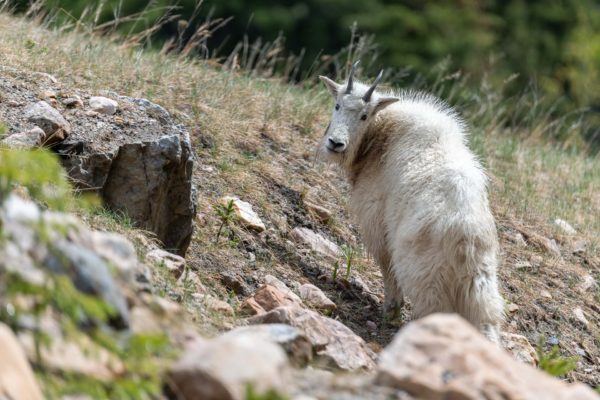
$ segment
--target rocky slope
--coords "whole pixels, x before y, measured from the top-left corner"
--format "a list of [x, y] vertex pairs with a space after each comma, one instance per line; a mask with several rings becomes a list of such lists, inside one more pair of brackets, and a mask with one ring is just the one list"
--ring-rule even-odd
[[[49, 399], [83, 394], [95, 398], [289, 398], [293, 399], [428, 398], [596, 398], [584, 385], [567, 385], [524, 364], [563, 362], [548, 355], [555, 344], [562, 356], [577, 356], [575, 370], [565, 378], [599, 386], [597, 277], [600, 265], [591, 232], [580, 232], [561, 219], [552, 225], [495, 206], [503, 252], [502, 293], [507, 300], [504, 345], [512, 355], [491, 346], [459, 318], [440, 315], [410, 323], [410, 303], [399, 322], [381, 319], [382, 284], [377, 267], [361, 250], [360, 239], [344, 211], [345, 187], [334, 172], [314, 163], [310, 155], [318, 131], [294, 118], [308, 118], [312, 109], [242, 127], [231, 109], [226, 122], [218, 109], [184, 100], [168, 110], [130, 90], [119, 93], [76, 84], [60, 67], [32, 72], [10, 57], [12, 48], [2, 48], [9, 55], [0, 68], [0, 119], [5, 127], [3, 145], [21, 148], [44, 146], [58, 153], [67, 173], [79, 188], [98, 193], [112, 212], [80, 212], [81, 219], [40, 209], [22, 189], [4, 201], [1, 212], [3, 241], [0, 247], [0, 315], [16, 336], [3, 328], [3, 342], [24, 384], [16, 386], [0, 366], [0, 394], [26, 399], [40, 397], [24, 355], [35, 368], [39, 384]], [[235, 84], [238, 97], [246, 82], [223, 83], [218, 73], [202, 70], [222, 87]], [[40, 43], [48, 32], [26, 31]], [[499, 179], [493, 179], [492, 197], [501, 193]], [[190, 116], [196, 113], [204, 116], [199, 127]], [[46, 52], [52, 52], [52, 43], [45, 42]], [[18, 22], [6, 20], [18, 32]], [[128, 237], [111, 234], [114, 229]]]

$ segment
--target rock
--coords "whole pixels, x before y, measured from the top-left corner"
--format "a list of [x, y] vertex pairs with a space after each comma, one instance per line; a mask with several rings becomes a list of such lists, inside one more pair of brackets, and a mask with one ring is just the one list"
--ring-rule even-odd
[[554, 220], [554, 224], [564, 232], [562, 233], [564, 233], [568, 235], [573, 235], [577, 234], [577, 232], [573, 226], [566, 221], [558, 218]]
[[298, 243], [308, 246], [313, 251], [323, 256], [335, 259], [339, 257], [341, 254], [340, 248], [334, 243], [308, 228], [296, 227], [291, 231], [289, 235], [292, 240]]
[[575, 255], [581, 255], [585, 254], [586, 250], [588, 244], [586, 240], [578, 240], [573, 243], [572, 253]]
[[583, 311], [580, 307], [575, 307], [577, 308], [573, 309], [573, 314], [577, 320], [587, 327], [589, 323]]
[[257, 337], [278, 344], [284, 349], [293, 365], [297, 367], [304, 367], [312, 360], [313, 354], [313, 350], [312, 345], [308, 338], [298, 329], [288, 325], [282, 324], [265, 324], [261, 325], [254, 325], [236, 328], [224, 334], [223, 337], [238, 336]]
[[35, 379], [33, 372], [21, 347], [15, 336], [10, 329], [4, 324], [0, 323], [0, 361], [0, 394], [0, 398], [4, 399], [21, 400], [42, 400], [44, 397]]
[[552, 299], [553, 298], [551, 294], [548, 290], [541, 290], [540, 293], [540, 297], [548, 299]]
[[331, 211], [326, 208], [313, 203], [308, 201], [303, 201], [304, 206], [305, 206], [309, 213], [313, 215], [320, 222], [324, 223], [330, 220], [332, 215]]
[[241, 304], [240, 308], [243, 314], [250, 315], [260, 315], [266, 313], [266, 310], [252, 297], [251, 297], [247, 299]]
[[185, 271], [186, 262], [184, 258], [180, 256], [166, 251], [161, 249], [155, 249], [150, 251], [146, 255], [146, 260], [156, 265], [166, 269], [175, 279], [179, 279]]
[[45, 144], [48, 145], [61, 141], [68, 137], [71, 131], [71, 126], [62, 116], [59, 112], [44, 101], [40, 101], [29, 106], [25, 111], [25, 118], [39, 127], [45, 132]]
[[247, 296], [251, 294], [251, 290], [249, 287], [240, 276], [234, 273], [228, 272], [221, 272], [220, 277], [222, 282], [225, 287], [231, 290], [238, 295]]
[[264, 281], [265, 283], [275, 287], [284, 294], [295, 302], [301, 305], [302, 301], [301, 298], [295, 293], [283, 282], [274, 276], [269, 274], [264, 276]]
[[346, 370], [371, 370], [374, 366], [375, 354], [369, 349], [364, 340], [355, 334], [347, 327], [340, 322], [321, 315], [314, 311], [293, 306], [284, 306], [271, 310], [265, 314], [256, 316], [249, 319], [251, 324], [280, 323], [287, 324], [297, 328], [304, 332], [311, 342], [318, 358], [317, 363]]
[[266, 229], [264, 224], [258, 215], [253, 211], [252, 206], [248, 203], [243, 201], [236, 197], [231, 196], [227, 196], [220, 199], [220, 203], [225, 206], [229, 204], [229, 202], [233, 202], [233, 208], [235, 213], [238, 218], [240, 223], [246, 228], [254, 230], [258, 232], [262, 232]]
[[[125, 372], [125, 368], [122, 362], [111, 353], [94, 343], [87, 336], [81, 335], [77, 337], [77, 341], [67, 341], [59, 337], [54, 337], [48, 346], [41, 346], [40, 351], [44, 366], [49, 369], [55, 371], [80, 374], [106, 381], [114, 379], [121, 375]], [[33, 334], [27, 332], [19, 334], [19, 340], [26, 352], [30, 360], [36, 360], [36, 348]]]
[[504, 351], [487, 340], [468, 323], [456, 314], [433, 314], [417, 321], [412, 322], [399, 331], [390, 345], [380, 354], [375, 383], [406, 391], [415, 398], [432, 399], [459, 399], [463, 400], [494, 399], [514, 400], [521, 399], [534, 399], [557, 400], [567, 399], [590, 400], [598, 398], [591, 389], [581, 384], [570, 385], [560, 381], [528, 365], [515, 361]]
[[98, 255], [91, 250], [81, 247], [64, 239], [58, 239], [49, 245], [49, 251], [47, 256], [43, 261], [43, 265], [53, 273], [63, 274], [69, 276], [76, 288], [85, 293], [97, 296], [115, 308], [116, 314], [112, 322], [116, 327], [128, 327], [128, 309], [125, 299], [113, 280], [107, 265]]
[[222, 315], [231, 316], [235, 314], [233, 309], [230, 304], [226, 302], [207, 294], [200, 294], [196, 293], [191, 296], [199, 303], [207, 309], [211, 311]]
[[295, 298], [286, 293], [283, 292], [273, 286], [266, 284], [259, 288], [255, 293], [253, 297], [254, 301], [262, 307], [266, 312], [281, 306], [300, 306], [302, 303]]
[[581, 281], [577, 287], [578, 291], [582, 293], [586, 292], [590, 290], [595, 290], [598, 286], [598, 285], [595, 279], [591, 275], [587, 274], [582, 277]]
[[91, 109], [95, 112], [102, 114], [111, 115], [115, 114], [118, 108], [118, 103], [114, 100], [105, 97], [97, 96], [89, 98], [89, 105]]
[[244, 400], [247, 386], [251, 384], [257, 393], [261, 394], [269, 390], [274, 390], [285, 394], [290, 374], [290, 369], [286, 354], [279, 345], [273, 343], [269, 340], [254, 336], [236, 335], [218, 337], [211, 340], [197, 340], [184, 351], [182, 358], [169, 368], [165, 382], [172, 393], [177, 395], [170, 398], [214, 400]]
[[36, 147], [41, 145], [44, 141], [45, 137], [45, 133], [40, 127], [35, 127], [28, 131], [13, 134], [6, 137], [2, 139], [0, 143], [12, 148], [24, 149], [28, 149]]
[[536, 366], [538, 361], [536, 350], [531, 345], [528, 339], [522, 335], [511, 333], [501, 332], [501, 343], [503, 348], [513, 355], [515, 359], [528, 365]]
[[81, 108], [85, 105], [84, 104], [80, 97], [76, 95], [73, 95], [69, 97], [64, 99], [63, 98], [62, 104], [68, 108]]
[[511, 314], [517, 312], [519, 310], [519, 306], [513, 303], [511, 303], [506, 306], [506, 311]]
[[89, 247], [113, 267], [119, 276], [128, 282], [134, 282], [137, 275], [141, 269], [137, 258], [137, 254], [134, 245], [126, 238], [119, 234], [110, 232], [92, 231], [91, 234]]
[[329, 311], [330, 312], [336, 309], [336, 304], [327, 297], [319, 288], [314, 285], [310, 284], [304, 284], [300, 286], [299, 291], [301, 299], [309, 306], [319, 310]]
[[167, 250], [181, 255], [185, 253], [191, 239], [196, 208], [195, 190], [192, 184], [193, 159], [189, 135], [183, 127], [170, 124], [163, 124], [147, 117], [146, 112], [133, 103], [121, 100], [124, 120], [128, 123], [127, 127], [116, 127], [101, 120], [92, 120], [82, 115], [80, 123], [67, 139], [54, 148], [61, 156], [61, 161], [78, 189], [96, 192], [102, 197], [107, 208], [127, 215], [138, 228], [154, 232]]

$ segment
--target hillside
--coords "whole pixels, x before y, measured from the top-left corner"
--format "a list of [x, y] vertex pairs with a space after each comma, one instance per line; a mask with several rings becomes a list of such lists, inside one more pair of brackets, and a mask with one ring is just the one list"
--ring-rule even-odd
[[[346, 211], [348, 186], [339, 172], [314, 160], [315, 146], [329, 119], [329, 97], [321, 87], [291, 86], [260, 77], [260, 70], [252, 74], [223, 71], [214, 61], [196, 61], [164, 55], [89, 35], [84, 31], [71, 33], [48, 29], [31, 22], [0, 14], [0, 120], [5, 128], [4, 136], [19, 132], [20, 102], [54, 98], [71, 125], [94, 132], [96, 122], [118, 127], [136, 127], [146, 122], [131, 101], [116, 96], [147, 99], [167, 109], [175, 124], [182, 124], [190, 134], [193, 163], [192, 180], [198, 191], [193, 235], [185, 256], [184, 278], [175, 280], [163, 262], [153, 266], [150, 295], [170, 300], [161, 325], [168, 334], [179, 324], [196, 335], [212, 337], [246, 323], [247, 299], [275, 276], [308, 302], [299, 289], [304, 284], [315, 284], [336, 305], [321, 312], [344, 324], [364, 340], [364, 354], [379, 353], [410, 320], [410, 304], [404, 308], [402, 321], [386, 321], [381, 318], [382, 284], [378, 268], [364, 251], [357, 231]], [[490, 194], [502, 250], [499, 276], [507, 313], [504, 331], [522, 335], [547, 358], [555, 345], [561, 357], [577, 357], [576, 367], [562, 378], [572, 382], [582, 382], [594, 388], [600, 386], [600, 174], [598, 160], [545, 141], [541, 133], [558, 121], [529, 121], [527, 127], [509, 128], [494, 116], [503, 100], [494, 99], [459, 109], [472, 127], [471, 147], [479, 154], [491, 178]], [[79, 217], [92, 228], [119, 232], [133, 241], [140, 260], [157, 247], [154, 234], [137, 229], [130, 219], [117, 213], [78, 211]], [[132, 107], [113, 116], [69, 112], [62, 102], [74, 93], [85, 99], [100, 94]], [[234, 196], [250, 204], [265, 226], [261, 233], [246, 227], [222, 205], [225, 196]], [[294, 229], [304, 227], [339, 246], [339, 256], [311, 250]], [[38, 368], [38, 377], [47, 393], [62, 393], [60, 386], [69, 383], [65, 376]], [[129, 293], [127, 301], [138, 305], [154, 303], [157, 299]], [[303, 390], [317, 398], [328, 398], [310, 391], [310, 379], [302, 375]], [[174, 357], [171, 353], [157, 363], [163, 370]], [[182, 313], [169, 315], [174, 306]], [[348, 338], [348, 346], [359, 343]], [[366, 356], [365, 366], [374, 362]], [[17, 93], [29, 93], [18, 100]]]

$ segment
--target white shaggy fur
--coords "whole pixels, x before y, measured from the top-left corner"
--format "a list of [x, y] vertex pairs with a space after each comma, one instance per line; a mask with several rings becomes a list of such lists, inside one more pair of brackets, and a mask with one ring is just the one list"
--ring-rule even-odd
[[432, 96], [410, 92], [392, 93], [374, 92], [368, 102], [362, 98], [369, 86], [354, 81], [351, 93], [346, 93], [347, 83], [341, 85], [321, 76], [340, 108], [333, 110], [331, 122], [319, 146], [319, 155], [341, 166], [351, 182], [350, 210], [359, 224], [367, 248], [381, 266], [385, 288], [385, 310], [398, 309], [405, 293], [412, 303], [414, 317], [419, 318], [434, 312], [457, 312], [476, 326], [494, 342], [498, 342], [498, 326], [503, 314], [503, 300], [499, 294], [496, 274], [498, 245], [494, 220], [489, 208], [486, 190], [486, 177], [477, 159], [467, 147], [466, 128], [454, 112]]

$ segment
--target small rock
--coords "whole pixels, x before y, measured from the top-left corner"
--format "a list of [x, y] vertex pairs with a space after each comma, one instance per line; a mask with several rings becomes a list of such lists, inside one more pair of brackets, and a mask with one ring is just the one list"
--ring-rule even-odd
[[573, 314], [577, 320], [587, 327], [587, 326], [589, 323], [589, 322], [585, 316], [584, 312], [583, 311], [580, 307], [575, 307], [577, 308], [573, 309]]
[[293, 326], [303, 331], [310, 340], [318, 356], [317, 363], [330, 367], [334, 367], [346, 370], [371, 370], [374, 366], [375, 353], [366, 345], [363, 339], [358, 336], [342, 323], [321, 315], [314, 311], [292, 306], [274, 308], [265, 314], [256, 316], [249, 319], [251, 324], [276, 323], [281, 323]]
[[331, 211], [326, 208], [313, 203], [308, 201], [303, 201], [304, 205], [311, 215], [312, 214], [320, 222], [324, 223], [330, 220], [332, 215]]
[[503, 348], [513, 355], [515, 359], [528, 365], [536, 366], [538, 361], [536, 350], [531, 345], [529, 341], [525, 336], [517, 334], [502, 332], [501, 335], [501, 343]]
[[585, 254], [587, 246], [587, 241], [585, 240], [578, 240], [573, 243], [573, 248], [572, 253], [575, 255], [581, 255]]
[[1, 143], [9, 147], [14, 148], [27, 149], [39, 146], [43, 143], [46, 135], [42, 129], [38, 127], [34, 127], [34, 128], [28, 131], [16, 133], [8, 136], [2, 139]]
[[235, 293], [243, 296], [247, 296], [251, 293], [251, 289], [249, 287], [239, 275], [229, 272], [221, 272], [220, 277], [222, 282], [225, 287], [231, 290]]
[[548, 299], [552, 299], [553, 298], [551, 294], [548, 290], [542, 290], [540, 293], [540, 297]]
[[84, 104], [82, 100], [79, 96], [75, 95], [72, 95], [62, 101], [63, 105], [67, 107], [68, 108], [81, 108], [85, 105]]
[[146, 254], [146, 260], [156, 265], [160, 265], [170, 272], [175, 279], [179, 279], [182, 275], [185, 269], [186, 263], [184, 258], [180, 256], [166, 251], [161, 249], [154, 249]]
[[520, 247], [527, 247], [527, 243], [525, 240], [524, 236], [519, 232], [513, 232], [515, 233], [507, 234], [507, 236], [508, 240]]
[[45, 144], [49, 145], [63, 140], [68, 137], [71, 131], [71, 126], [62, 116], [59, 112], [44, 101], [40, 101], [29, 106], [25, 111], [25, 117], [30, 121], [42, 129], [45, 133]]
[[118, 108], [118, 103], [115, 101], [105, 97], [98, 96], [89, 98], [89, 105], [93, 111], [102, 114], [111, 115], [115, 114]]
[[575, 235], [577, 232], [573, 226], [566, 221], [558, 218], [554, 220], [554, 224], [562, 230], [564, 234], [571, 235]]
[[378, 328], [376, 323], [372, 321], [368, 320], [366, 323], [367, 328], [373, 331], [376, 331]]
[[191, 296], [199, 303], [200, 303], [209, 310], [220, 314], [228, 316], [232, 316], [235, 314], [233, 309], [230, 304], [226, 302], [207, 294], [202, 294], [196, 293]]
[[301, 306], [301, 300], [298, 300], [287, 293], [279, 290], [275, 287], [268, 284], [265, 284], [256, 291], [253, 298], [266, 312], [281, 306]]
[[269, 274], [264, 276], [264, 281], [265, 283], [275, 287], [283, 293], [288, 297], [299, 304], [302, 302], [301, 298], [295, 293], [283, 282], [274, 276]]
[[266, 313], [266, 310], [252, 297], [251, 297], [247, 299], [241, 304], [240, 308], [242, 312], [243, 313], [247, 315], [260, 315]]
[[236, 328], [224, 334], [223, 337], [238, 336], [258, 337], [280, 345], [286, 352], [293, 365], [297, 367], [304, 367], [312, 360], [313, 352], [312, 344], [309, 340], [300, 330], [289, 325], [281, 324], [264, 324], [262, 325], [253, 325]]
[[307, 305], [316, 309], [328, 311], [330, 312], [336, 309], [336, 304], [327, 297], [319, 288], [314, 285], [310, 284], [302, 284], [299, 289], [300, 297]]
[[596, 281], [591, 275], [587, 274], [582, 277], [582, 279], [577, 288], [578, 288], [579, 292], [583, 293], [588, 291], [592, 289], [595, 290], [598, 286]]
[[0, 322], [0, 361], [0, 394], [0, 398], [20, 400], [42, 400], [44, 397], [36, 381], [32, 370], [20, 345], [12, 331], [5, 325]]
[[56, 100], [57, 96], [57, 93], [53, 90], [45, 90], [41, 92], [40, 92], [38, 97], [42, 100]]
[[517, 312], [519, 310], [519, 306], [513, 303], [511, 303], [506, 306], [506, 310], [511, 314]]
[[221, 199], [220, 203], [224, 205], [228, 205], [233, 200], [233, 208], [235, 213], [238, 218], [240, 223], [246, 228], [254, 230], [258, 232], [262, 232], [266, 229], [264, 224], [258, 215], [253, 211], [252, 206], [248, 203], [243, 201], [236, 197], [226, 196]]
[[523, 260], [515, 262], [514, 267], [515, 268], [519, 270], [528, 270], [532, 268], [532, 264], [530, 262]]
[[297, 227], [291, 231], [289, 235], [292, 240], [298, 243], [308, 246], [313, 251], [323, 256], [336, 259], [341, 255], [341, 250], [337, 245], [319, 234], [307, 228]]
[[247, 384], [252, 384], [257, 393], [262, 394], [269, 390], [274, 390], [280, 393], [285, 394], [291, 372], [286, 354], [279, 345], [261, 337], [242, 335], [226, 335], [210, 340], [197, 340], [185, 350], [181, 359], [168, 369], [166, 382], [175, 398], [214, 400], [244, 400]]

